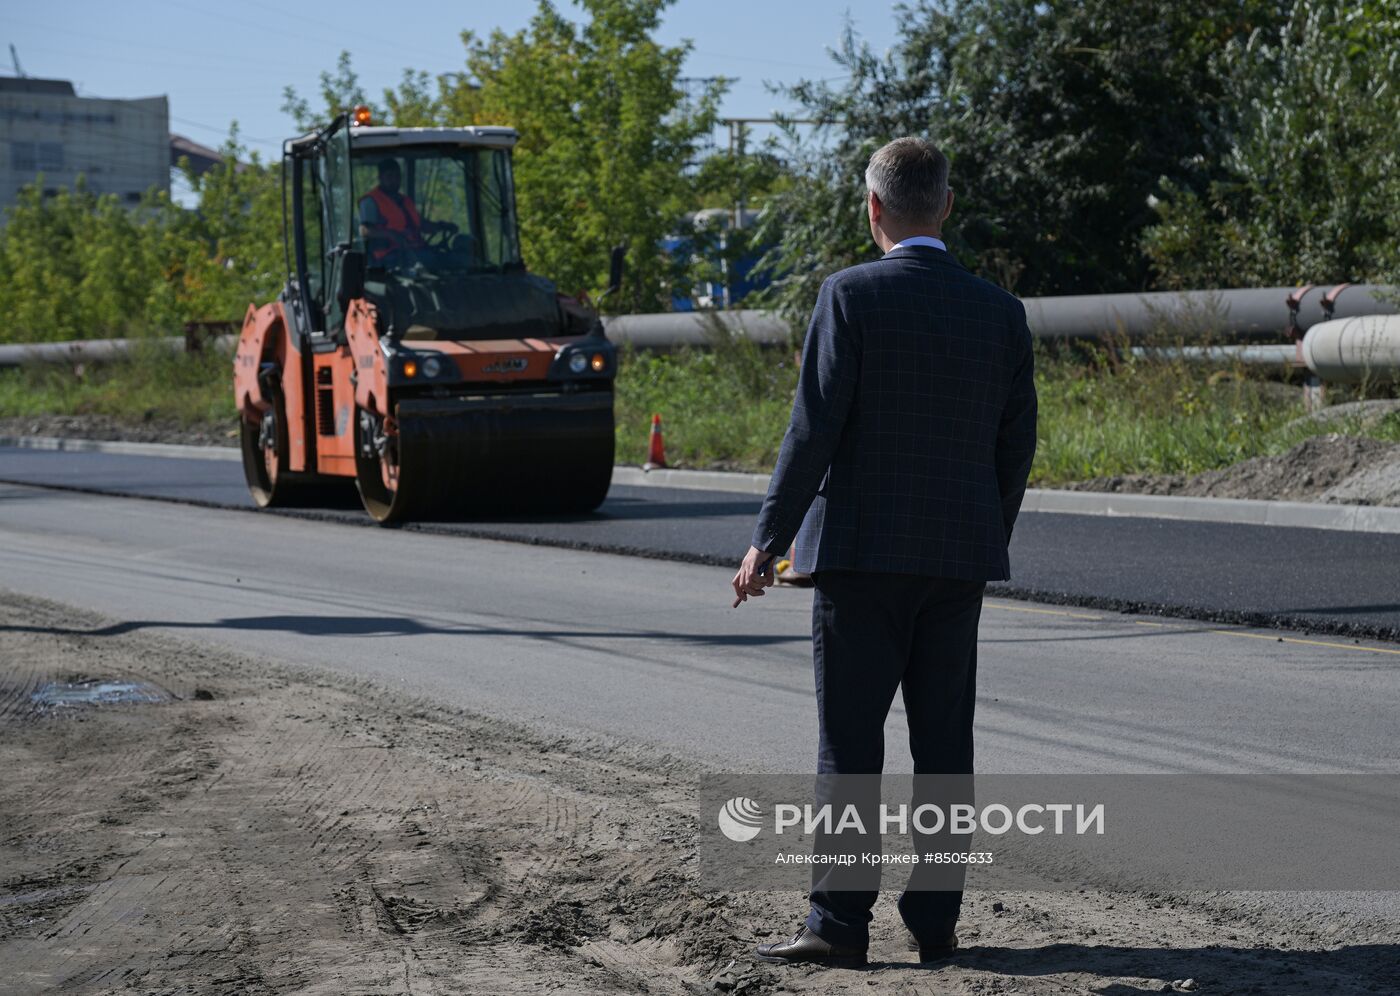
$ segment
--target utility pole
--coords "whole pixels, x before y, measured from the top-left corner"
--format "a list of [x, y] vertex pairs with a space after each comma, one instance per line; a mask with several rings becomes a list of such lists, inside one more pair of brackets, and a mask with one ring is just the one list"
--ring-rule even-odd
[[[721, 118], [720, 122], [728, 126], [729, 136], [729, 156], [737, 163], [746, 153], [747, 136], [751, 126], [761, 124], [772, 125], [780, 123], [779, 119], [768, 117], [737, 117], [735, 118]], [[740, 174], [738, 195], [734, 211], [734, 228], [740, 228], [743, 224], [743, 215], [746, 205], [743, 187], [742, 173]], [[782, 118], [781, 123], [816, 125], [835, 123], [819, 119]]]
[[[746, 154], [748, 133], [752, 125], [768, 125], [779, 124], [778, 119], [770, 117], [734, 117], [718, 119], [728, 128], [728, 153], [736, 171], [736, 199], [733, 210], [731, 231], [736, 232], [745, 227], [746, 196], [742, 160]], [[727, 258], [721, 258], [724, 306], [729, 307], [732, 297], [729, 263]], [[817, 119], [801, 119], [785, 118], [782, 123], [808, 124], [813, 125], [828, 123]], [[722, 246], [728, 246], [730, 237], [722, 236]]]
[[736, 175], [738, 184], [733, 219], [733, 227], [736, 231], [743, 227], [743, 215], [745, 207], [744, 185], [741, 162], [746, 152], [745, 148], [748, 129], [752, 120], [740, 118], [725, 119], [729, 129], [729, 155], [737, 170]]

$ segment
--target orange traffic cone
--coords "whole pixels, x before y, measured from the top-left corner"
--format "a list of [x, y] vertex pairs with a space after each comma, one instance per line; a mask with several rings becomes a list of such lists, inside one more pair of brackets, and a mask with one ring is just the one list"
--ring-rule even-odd
[[643, 470], [665, 469], [667, 465], [665, 456], [663, 436], [661, 426], [661, 418], [660, 414], [653, 414], [650, 434], [648, 459], [643, 466]]

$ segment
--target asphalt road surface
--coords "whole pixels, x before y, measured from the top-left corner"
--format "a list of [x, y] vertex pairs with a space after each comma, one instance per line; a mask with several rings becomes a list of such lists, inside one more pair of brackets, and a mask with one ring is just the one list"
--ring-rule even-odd
[[[394, 530], [347, 529], [340, 524], [0, 485], [0, 586], [89, 608], [119, 620], [121, 629], [158, 628], [272, 658], [370, 676], [484, 713], [592, 735], [638, 740], [735, 770], [811, 771], [815, 739], [810, 658], [810, 592], [783, 588], [734, 610], [724, 568]], [[979, 767], [985, 771], [1394, 771], [1400, 763], [1394, 716], [1400, 715], [1400, 648], [1019, 602], [990, 597], [983, 613], [979, 662]], [[890, 770], [905, 770], [903, 715], [897, 706], [890, 727]]]
[[[1138, 518], [1026, 512], [1019, 519], [1012, 543], [1012, 581], [988, 587], [993, 594], [1072, 605], [1400, 642], [1400, 535]], [[615, 486], [599, 512], [583, 517], [421, 525], [402, 530], [485, 537], [716, 565], [732, 564], [746, 548], [760, 499], [751, 495], [649, 487]], [[0, 448], [0, 480], [240, 509], [252, 508], [238, 462]], [[287, 514], [369, 525], [349, 484], [340, 507]]]

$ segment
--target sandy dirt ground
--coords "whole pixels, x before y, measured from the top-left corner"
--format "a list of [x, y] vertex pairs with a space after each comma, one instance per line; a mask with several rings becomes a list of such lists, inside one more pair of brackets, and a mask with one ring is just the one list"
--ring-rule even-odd
[[[942, 965], [915, 965], [888, 896], [878, 906], [870, 968], [853, 971], [789, 969], [752, 963], [752, 944], [790, 933], [805, 904], [798, 894], [706, 895], [696, 888], [695, 768], [643, 746], [599, 740], [545, 738], [505, 720], [446, 709], [372, 684], [218, 651], [10, 593], [0, 605], [0, 993], [438, 994], [577, 993], [1143, 993], [1400, 993], [1400, 930], [1363, 919], [1304, 924], [1240, 897], [1175, 897], [1104, 893], [970, 894], [960, 932], [966, 950]], [[122, 702], [66, 703], [93, 691], [97, 680]]]

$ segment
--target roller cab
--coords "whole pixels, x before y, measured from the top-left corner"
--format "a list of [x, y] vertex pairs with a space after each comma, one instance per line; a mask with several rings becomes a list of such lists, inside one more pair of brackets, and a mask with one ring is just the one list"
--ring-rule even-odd
[[[596, 508], [608, 493], [614, 457], [613, 386], [618, 361], [595, 313], [525, 268], [519, 246], [511, 162], [515, 131], [497, 127], [399, 129], [356, 124], [346, 115], [327, 128], [284, 144], [284, 208], [288, 281], [277, 301], [248, 310], [235, 357], [234, 388], [242, 425], [243, 462], [250, 491], [259, 506], [314, 503], [353, 481], [366, 511], [380, 522], [510, 513], [583, 512]], [[613, 251], [613, 287], [621, 280], [621, 249]]]

